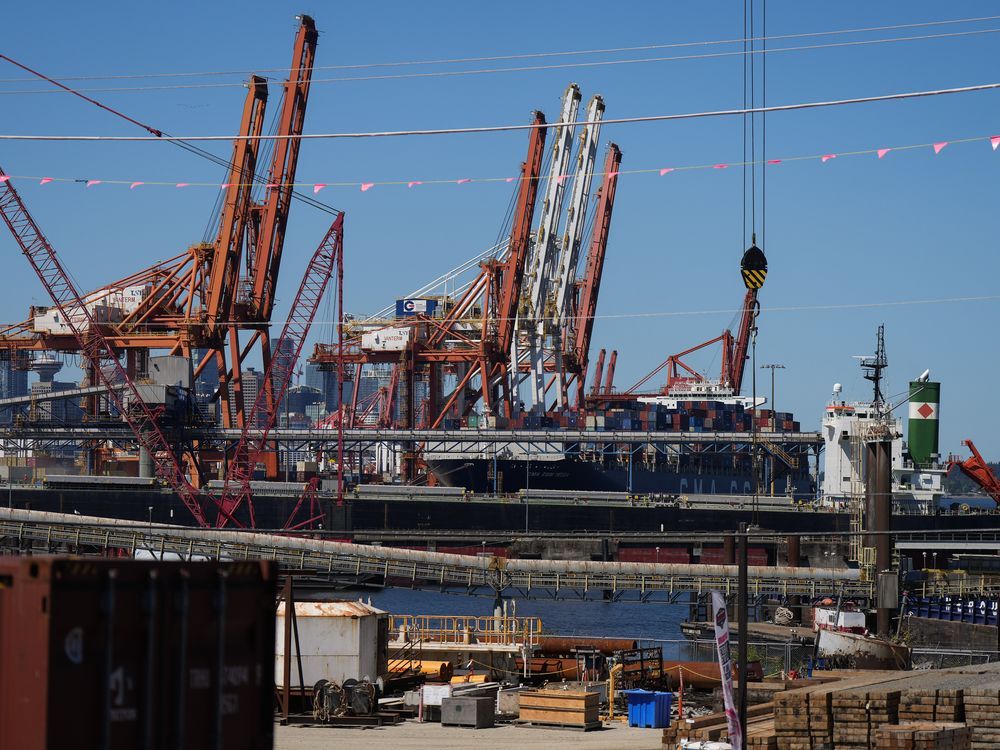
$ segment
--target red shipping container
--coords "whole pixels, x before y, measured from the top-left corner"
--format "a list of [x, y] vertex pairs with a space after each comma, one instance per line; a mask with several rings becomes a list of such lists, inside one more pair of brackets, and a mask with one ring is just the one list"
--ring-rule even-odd
[[686, 548], [661, 547], [658, 554], [655, 547], [619, 547], [617, 555], [617, 562], [633, 562], [675, 564], [686, 564], [690, 562], [690, 554]]
[[42, 557], [0, 558], [0, 747], [21, 750], [103, 748], [107, 750], [223, 747], [238, 750], [268, 750], [273, 746], [276, 565], [268, 562], [196, 563]]

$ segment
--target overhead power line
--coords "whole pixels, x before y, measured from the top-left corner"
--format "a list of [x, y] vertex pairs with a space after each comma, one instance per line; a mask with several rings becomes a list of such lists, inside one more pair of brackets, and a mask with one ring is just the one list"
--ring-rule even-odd
[[[922, 306], [979, 302], [1000, 302], [1000, 294], [984, 295], [887, 301], [871, 301], [852, 303], [831, 303], [827, 304], [770, 306], [766, 308], [766, 313], [818, 312]], [[675, 311], [644, 311], [598, 314], [593, 316], [593, 320], [631, 320], [649, 318], [662, 318], [719, 315], [733, 315], [732, 307], [710, 309]], [[245, 325], [265, 327], [269, 325], [278, 325], [286, 322], [273, 319], [259, 324], [240, 322]], [[375, 315], [357, 321], [360, 325], [378, 324]], [[337, 325], [337, 320], [316, 320], [313, 325]], [[540, 322], [555, 320], [555, 318], [541, 317]], [[498, 317], [490, 320], [502, 321], [506, 318]], [[743, 313], [742, 305], [736, 313]], [[238, 321], [221, 321], [226, 324]]]
[[[553, 51], [470, 57], [314, 66], [312, 70], [350, 70], [392, 67], [456, 64], [556, 57], [648, 51], [652, 50], [740, 44], [752, 41], [773, 41], [889, 31], [986, 22], [1000, 20], [1000, 15], [954, 19], [807, 32], [744, 38], [679, 42], [567, 51]], [[64, 81], [103, 80], [136, 80], [162, 78], [202, 77], [257, 74], [266, 73], [289, 73], [296, 69], [274, 67], [205, 71], [188, 71], [124, 74], [93, 74], [58, 77]], [[32, 80], [29, 78], [0, 79], [0, 83], [17, 83]]]
[[[882, 44], [999, 33], [1000, 28], [904, 37], [900, 37], [749, 50], [656, 57], [564, 63], [542, 65], [448, 71], [435, 71], [326, 78], [314, 78], [312, 84], [384, 80], [426, 78], [438, 78], [582, 68], [721, 58], [747, 56]], [[120, 93], [188, 89], [209, 89], [246, 86], [243, 82], [216, 83], [173, 84], [148, 86], [80, 88], [76, 91], [91, 93]], [[58, 93], [59, 89], [34, 89], [26, 90], [0, 91], [0, 95], [39, 94]], [[266, 85], [281, 86], [282, 82], [272, 81]]]
[[[303, 134], [299, 135], [260, 135], [256, 136], [208, 135], [162, 136], [72, 135], [0, 134], [0, 141], [74, 141], [78, 142], [217, 141], [251, 140], [258, 141], [300, 139], [310, 140], [470, 134], [507, 132], [559, 127], [576, 127], [597, 124], [587, 119], [573, 122], [534, 123], [456, 128]], [[772, 106], [618, 118], [606, 118], [601, 121], [602, 125], [644, 123], [743, 115], [757, 113], [781, 112], [901, 100], [986, 91], [1000, 88], [1000, 82], [977, 85], [834, 100], [806, 102]]]

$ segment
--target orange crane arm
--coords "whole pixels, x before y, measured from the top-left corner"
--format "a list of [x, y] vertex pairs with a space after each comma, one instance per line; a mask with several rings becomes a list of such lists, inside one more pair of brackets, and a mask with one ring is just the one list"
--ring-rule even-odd
[[611, 143], [604, 167], [604, 175], [596, 210], [589, 251], [587, 255], [584, 276], [581, 282], [576, 318], [574, 322], [575, 338], [573, 345], [573, 354], [581, 372], [581, 380], [578, 386], [579, 394], [583, 393], [583, 379], [586, 375], [591, 341], [612, 215], [617, 184], [617, 175], [621, 162], [621, 152], [617, 145]]
[[[256, 172], [259, 140], [238, 138], [234, 142], [234, 151], [227, 183], [226, 194], [210, 268], [206, 302], [209, 326], [213, 329], [230, 318], [232, 304], [238, 289], [243, 243], [249, 220], [253, 179]], [[241, 121], [240, 134], [247, 136], [261, 136], [268, 91], [266, 80], [257, 76], [252, 76]]]
[[757, 301], [758, 289], [748, 289], [744, 298], [740, 324], [730, 365], [729, 385], [733, 388], [735, 394], [740, 394], [747, 359], [752, 327], [758, 305]]
[[258, 237], [252, 269], [254, 317], [259, 320], [270, 321], [279, 268], [301, 141], [297, 136], [302, 135], [318, 36], [313, 19], [303, 15], [295, 43], [289, 80], [284, 84], [285, 88], [277, 135], [282, 136], [275, 143], [266, 199], [262, 212]]
[[1000, 507], [1000, 480], [976, 448], [972, 440], [964, 440], [963, 444], [967, 446], [973, 455], [964, 461], [951, 460], [948, 465], [949, 471], [955, 467], [959, 468], [962, 472], [980, 487]]
[[[508, 357], [513, 339], [518, 302], [520, 298], [525, 265], [531, 236], [531, 228], [547, 129], [543, 127], [536, 127], [531, 132], [527, 160], [522, 167], [521, 178], [507, 258], [502, 266], [503, 272], [496, 309], [497, 339], [497, 356]], [[536, 111], [534, 125], [545, 125], [544, 114]]]

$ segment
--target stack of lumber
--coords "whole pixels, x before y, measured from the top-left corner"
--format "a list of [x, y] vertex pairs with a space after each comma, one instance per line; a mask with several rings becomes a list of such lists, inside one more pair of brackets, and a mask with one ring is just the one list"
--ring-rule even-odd
[[775, 731], [779, 750], [833, 750], [830, 740], [830, 692], [821, 688], [807, 689], [787, 691], [777, 696], [775, 703]]
[[972, 750], [986, 750], [1000, 747], [1000, 682], [992, 681], [973, 688], [967, 688], [964, 692], [963, 702], [966, 722], [969, 728]]
[[875, 734], [880, 726], [897, 722], [901, 695], [900, 691], [877, 686], [869, 688], [859, 688], [837, 692], [832, 698], [832, 738], [837, 750], [870, 750], [874, 745]]
[[587, 730], [600, 728], [602, 724], [599, 718], [599, 694], [595, 692], [575, 692], [560, 690], [535, 690], [521, 692], [519, 702], [519, 723]]
[[834, 712], [833, 701], [841, 690], [849, 688], [862, 688], [898, 677], [899, 672], [872, 671], [860, 672], [841, 671], [835, 674], [839, 679], [789, 691], [778, 695], [775, 700], [775, 727], [778, 743], [778, 750], [834, 750]]
[[883, 726], [876, 731], [874, 749], [879, 750], [970, 750], [970, 730], [965, 724], [952, 722], [911, 722], [893, 726]]
[[963, 708], [963, 688], [942, 689], [932, 688], [915, 688], [906, 690], [901, 697], [899, 708], [899, 722], [962, 722], [965, 718]]
[[[728, 741], [728, 723], [724, 712], [716, 712], [692, 719], [678, 720], [663, 730], [662, 744], [674, 748], [682, 739], [709, 741]], [[766, 703], [748, 707], [748, 742], [752, 748], [772, 748], [776, 750], [776, 744], [769, 744], [765, 737], [769, 734], [773, 737], [774, 732], [773, 703]], [[757, 744], [753, 744], [749, 738], [751, 734], [755, 735]]]

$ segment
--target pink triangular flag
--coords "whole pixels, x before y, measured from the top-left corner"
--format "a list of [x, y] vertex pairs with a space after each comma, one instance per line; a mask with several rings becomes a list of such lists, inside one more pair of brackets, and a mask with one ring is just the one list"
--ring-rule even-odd
[[607, 176], [616, 176], [620, 174], [620, 172], [618, 171], [612, 171], [607, 173]]
[[509, 178], [505, 178], [505, 182], [509, 183], [512, 182], [516, 179], [518, 179], [515, 177], [507, 177]]
[[877, 155], [878, 159], [881, 159], [892, 149], [888, 148], [881, 148], [877, 150]]
[[10, 176], [8, 175], [0, 175], [0, 184], [4, 183], [10, 180]]
[[836, 154], [827, 154], [822, 156], [821, 157], [821, 163], [825, 163], [830, 160], [837, 158]]
[[462, 179], [455, 180], [456, 184], [464, 184], [470, 182], [471, 182], [471, 178], [462, 178]]
[[178, 183], [174, 186], [177, 188], [183, 188], [189, 186], [189, 183], [188, 183], [180, 182], [182, 183]]
[[769, 159], [768, 161], [767, 159], [767, 164], [772, 165], [780, 164], [783, 161], [780, 159]]
[[268, 183], [266, 186], [266, 188], [274, 188], [278, 187], [278, 184], [276, 183]]
[[373, 182], [369, 182], [367, 183], [361, 183], [360, 190], [361, 188], [361, 192], [365, 192], [371, 189], [376, 184]]
[[407, 185], [408, 188], [412, 188], [412, 187], [417, 185], [421, 185], [424, 183], [421, 181], [409, 181]]
[[235, 184], [233, 183], [224, 183], [220, 185], [220, 189], [227, 189]]
[[713, 166], [714, 169], [724, 169], [728, 168], [728, 164], [721, 163]]
[[103, 182], [100, 180], [89, 180], [85, 183], [87, 188], [97, 185], [101, 184]]
[[135, 181], [137, 182], [132, 182], [130, 185], [130, 189], [135, 189], [136, 187], [144, 185], [146, 183], [139, 181]]
[[314, 194], [318, 193], [327, 186], [327, 184], [319, 183], [315, 184], [314, 183], [313, 190]]
[[990, 142], [993, 150], [996, 151], [1000, 143], [1000, 136], [990, 136]]
[[663, 176], [670, 172], [674, 171], [674, 168], [663, 168], [659, 170], [659, 176]]
[[39, 183], [40, 185], [44, 185], [48, 183], [53, 181], [53, 178], [46, 177], [41, 179]]
[[561, 185], [562, 184], [564, 183], [569, 176], [570, 175], [559, 175], [557, 178], [557, 183]]
[[932, 144], [935, 154], [939, 154], [948, 144], [948, 142], [940, 142]]

